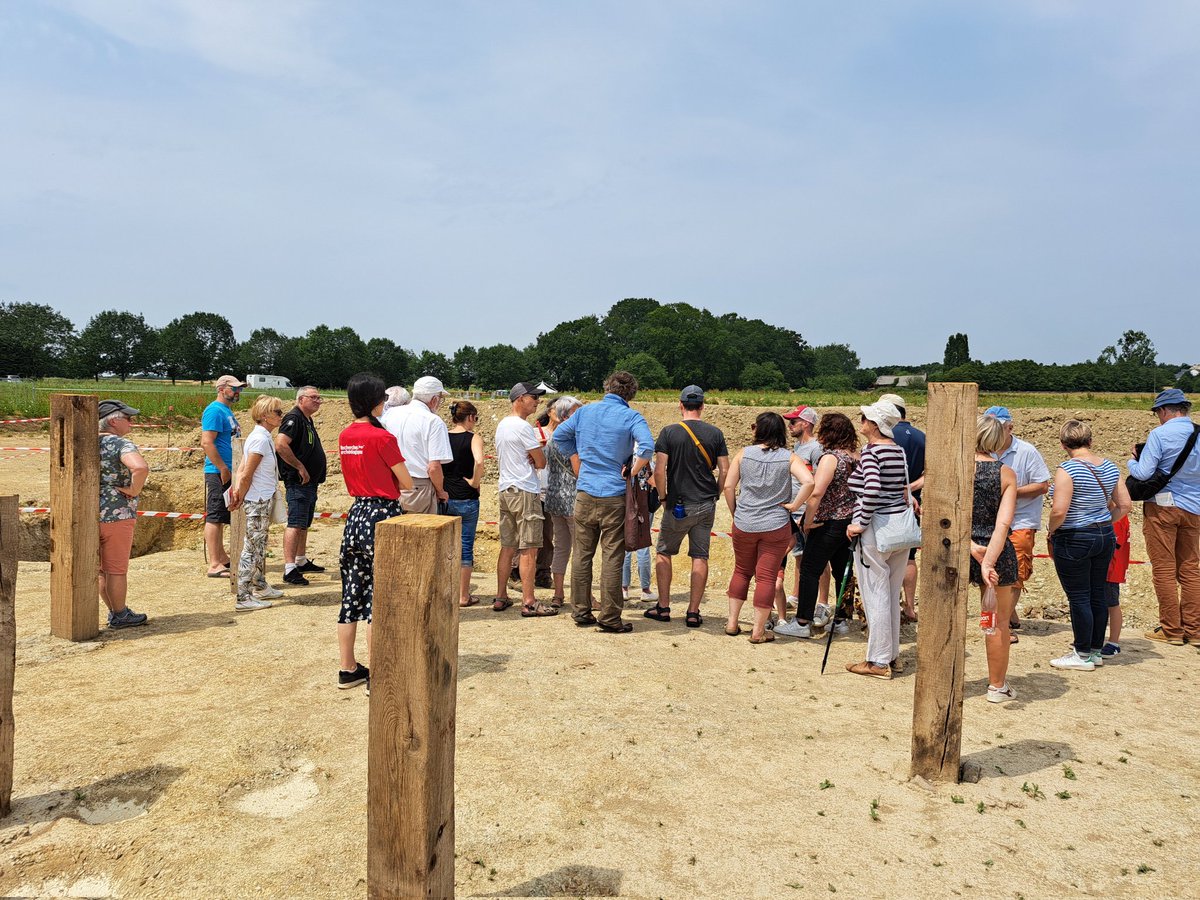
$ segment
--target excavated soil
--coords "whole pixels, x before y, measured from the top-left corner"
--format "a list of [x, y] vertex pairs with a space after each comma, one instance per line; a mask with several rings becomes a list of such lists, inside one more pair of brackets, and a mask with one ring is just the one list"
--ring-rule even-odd
[[[1010, 666], [1018, 703], [986, 704], [983, 645], [969, 628], [962, 757], [983, 770], [979, 783], [931, 786], [908, 778], [915, 630], [904, 628], [904, 674], [888, 683], [850, 676], [843, 666], [863, 657], [861, 634], [835, 640], [826, 674], [819, 674], [823, 644], [782, 639], [759, 647], [723, 635], [724, 591], [733, 563], [728, 541], [716, 538], [702, 629], [646, 621], [630, 604], [635, 633], [617, 638], [574, 627], [569, 618], [529, 620], [479, 607], [461, 611], [456, 778], [456, 882], [459, 896], [792, 897], [850, 893], [861, 896], [1200, 896], [1192, 856], [1200, 820], [1196, 649], [1152, 644], [1139, 635], [1156, 618], [1147, 565], [1132, 565], [1123, 599], [1127, 620], [1122, 656], [1094, 673], [1059, 672], [1047, 666], [1070, 642], [1063, 598], [1049, 560], [1039, 560], [1022, 605], [1028, 621]], [[367, 699], [361, 690], [337, 691], [334, 628], [338, 603], [336, 520], [314, 526], [310, 555], [332, 568], [265, 611], [234, 613], [227, 582], [205, 578], [198, 524], [140, 519], [129, 603], [152, 617], [149, 626], [74, 645], [48, 636], [48, 544], [37, 516], [25, 516], [17, 595], [16, 756], [12, 814], [0, 822], [0, 895], [116, 897], [345, 897], [365, 895]], [[1098, 451], [1120, 461], [1154, 422], [1142, 412], [1021, 409], [1017, 431], [1056, 462], [1058, 424], [1072, 415], [1092, 422]], [[142, 508], [189, 512], [203, 508], [199, 452], [146, 451], [153, 471]], [[48, 506], [47, 455], [6, 451], [0, 466], [0, 494], [18, 493], [23, 506]], [[475, 590], [485, 597], [494, 589], [495, 527], [480, 526]], [[712, 406], [706, 416], [740, 446], [758, 409]], [[327, 448], [349, 417], [344, 401], [331, 401], [318, 422]], [[349, 504], [335, 464], [319, 508], [342, 513]], [[12, 428], [0, 433], [3, 446], [47, 446], [46, 431]], [[675, 418], [674, 404], [641, 404], [655, 431]], [[488, 449], [502, 405], [482, 403], [481, 431]], [[496, 518], [495, 470], [489, 462], [482, 518]], [[275, 530], [267, 577], [281, 585], [280, 534]], [[169, 435], [170, 446], [198, 446], [199, 431]], [[165, 447], [167, 435], [146, 428], [137, 440]], [[1133, 558], [1146, 558], [1135, 511]]]

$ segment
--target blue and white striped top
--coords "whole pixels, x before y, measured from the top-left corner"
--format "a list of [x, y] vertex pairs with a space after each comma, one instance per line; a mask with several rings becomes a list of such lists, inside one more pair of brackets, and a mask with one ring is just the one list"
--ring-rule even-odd
[[1108, 509], [1108, 501], [1120, 479], [1120, 471], [1111, 461], [1106, 460], [1096, 467], [1078, 459], [1068, 459], [1059, 465], [1072, 478], [1073, 486], [1072, 499], [1066, 516], [1060, 527], [1064, 529], [1078, 528], [1111, 521], [1111, 515]]

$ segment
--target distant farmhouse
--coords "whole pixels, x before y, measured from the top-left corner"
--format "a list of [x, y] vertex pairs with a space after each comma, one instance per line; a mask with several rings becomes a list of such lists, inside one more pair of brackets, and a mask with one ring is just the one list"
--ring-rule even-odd
[[1179, 370], [1175, 375], [1175, 379], [1177, 380], [1189, 374], [1192, 378], [1200, 377], [1200, 363], [1197, 363]]
[[874, 383], [874, 387], [889, 387], [902, 388], [912, 386], [923, 386], [926, 382], [926, 376], [923, 372], [918, 374], [896, 375], [885, 375], [877, 377]]

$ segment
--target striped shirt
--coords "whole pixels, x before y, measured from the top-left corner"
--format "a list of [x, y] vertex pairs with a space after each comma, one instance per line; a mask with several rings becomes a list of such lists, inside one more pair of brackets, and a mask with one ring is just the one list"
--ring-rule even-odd
[[874, 513], [891, 513], [903, 511], [906, 504], [905, 496], [907, 484], [905, 451], [895, 444], [868, 444], [862, 451], [859, 465], [849, 478], [849, 488], [856, 496], [853, 517], [853, 522], [864, 527], [869, 526]]
[[1073, 484], [1072, 498], [1065, 518], [1059, 528], [1064, 529], [1079, 528], [1111, 521], [1111, 515], [1108, 509], [1108, 501], [1120, 478], [1120, 471], [1110, 460], [1103, 461], [1100, 466], [1093, 466], [1079, 459], [1068, 459], [1059, 465], [1071, 477]]

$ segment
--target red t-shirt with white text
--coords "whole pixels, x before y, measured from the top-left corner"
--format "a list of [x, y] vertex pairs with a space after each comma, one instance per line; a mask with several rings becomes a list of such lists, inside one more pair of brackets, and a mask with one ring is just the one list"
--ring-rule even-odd
[[391, 467], [404, 461], [395, 437], [385, 429], [376, 427], [368, 422], [354, 422], [339, 434], [339, 450], [342, 472], [348, 493], [355, 497], [380, 497], [388, 499], [398, 499], [400, 495], [399, 485]]

